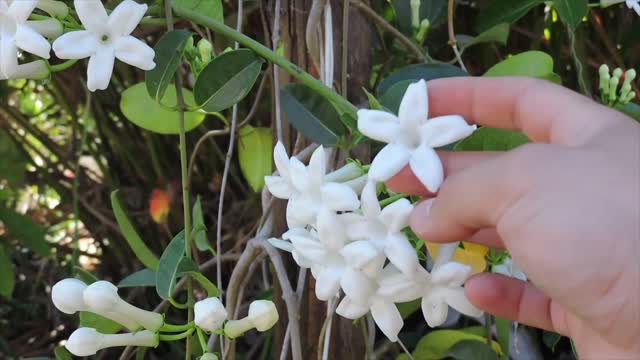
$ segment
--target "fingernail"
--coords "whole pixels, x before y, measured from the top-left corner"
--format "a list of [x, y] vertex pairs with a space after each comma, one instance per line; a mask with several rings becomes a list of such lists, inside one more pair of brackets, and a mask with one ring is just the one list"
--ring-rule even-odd
[[415, 208], [412, 213], [410, 219], [410, 227], [419, 237], [423, 238], [427, 235], [428, 231], [429, 216], [435, 199], [429, 199], [419, 203]]

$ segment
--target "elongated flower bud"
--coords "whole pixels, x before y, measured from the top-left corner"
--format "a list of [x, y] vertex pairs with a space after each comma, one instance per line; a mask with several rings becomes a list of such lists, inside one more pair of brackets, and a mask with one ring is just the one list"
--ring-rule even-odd
[[73, 355], [80, 356], [91, 356], [96, 354], [100, 350], [105, 348], [123, 346], [154, 347], [158, 346], [158, 335], [151, 331], [145, 330], [134, 333], [116, 334], [103, 334], [98, 332], [92, 328], [79, 328], [72, 333], [65, 346]]
[[218, 356], [212, 353], [206, 353], [201, 356], [203, 357], [200, 357], [200, 360], [217, 360], [219, 359]]
[[67, 314], [73, 314], [79, 311], [83, 311], [88, 309], [83, 299], [83, 292], [88, 286], [80, 280], [73, 278], [67, 278], [56, 283], [52, 288], [51, 293], [52, 301], [55, 307], [60, 311]]
[[55, 39], [63, 33], [63, 26], [61, 22], [56, 19], [47, 19], [43, 20], [37, 20], [27, 21], [27, 24], [34, 30], [44, 36], [50, 39]]
[[154, 331], [159, 329], [164, 322], [162, 315], [157, 313], [140, 309], [128, 303], [120, 298], [117, 292], [118, 290], [116, 286], [106, 281], [98, 281], [88, 286], [83, 293], [84, 301], [92, 312], [114, 320], [119, 322], [125, 319], [126, 323], [121, 323], [130, 328], [135, 328], [135, 324]]
[[224, 322], [227, 318], [227, 312], [220, 299], [212, 297], [197, 302], [194, 306], [194, 323], [202, 329], [212, 332], [221, 328]]
[[44, 11], [50, 15], [59, 18], [64, 18], [68, 15], [69, 11], [68, 7], [65, 3], [61, 1], [49, 0], [39, 0], [36, 7]]
[[279, 318], [277, 310], [274, 303], [272, 301], [264, 300], [258, 300], [251, 303], [249, 309], [248, 316], [242, 319], [229, 321], [225, 324], [224, 331], [226, 336], [232, 339], [242, 335], [247, 331], [253, 328], [261, 332], [268, 330], [275, 325]]
[[411, 15], [412, 27], [415, 29], [419, 28], [420, 24], [420, 12], [421, 0], [410, 0]]
[[600, 89], [605, 95], [608, 94], [609, 86], [609, 82], [611, 77], [610, 75], [610, 71], [609, 67], [605, 64], [603, 64], [599, 69], [599, 74], [600, 80], [599, 87]]
[[16, 67], [9, 72], [5, 70], [4, 74], [1, 70], [0, 73], [0, 80], [15, 79], [22, 79], [41, 80], [46, 78], [49, 76], [50, 72], [49, 68], [44, 60], [37, 60], [25, 64], [21, 64]]

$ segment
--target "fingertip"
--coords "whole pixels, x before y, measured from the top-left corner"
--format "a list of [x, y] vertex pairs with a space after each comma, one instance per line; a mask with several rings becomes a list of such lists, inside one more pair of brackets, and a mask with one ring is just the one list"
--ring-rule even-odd
[[489, 273], [481, 273], [473, 276], [465, 282], [465, 293], [471, 303], [481, 309], [487, 311], [491, 309], [492, 305], [504, 298], [505, 292], [505, 288], [501, 284], [501, 282], [496, 280], [495, 276], [499, 276]]
[[410, 216], [409, 223], [412, 230], [416, 235], [422, 239], [427, 239], [429, 232], [429, 216], [431, 209], [433, 205], [434, 199], [429, 199], [420, 202], [415, 206]]

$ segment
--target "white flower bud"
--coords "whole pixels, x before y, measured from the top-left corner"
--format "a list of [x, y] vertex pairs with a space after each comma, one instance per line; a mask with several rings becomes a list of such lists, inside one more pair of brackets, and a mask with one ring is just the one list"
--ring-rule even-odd
[[16, 67], [9, 72], [5, 70], [4, 72], [0, 68], [0, 80], [15, 79], [24, 79], [41, 80], [46, 78], [50, 75], [50, 71], [46, 61], [42, 60], [37, 60], [25, 64], [21, 64]]
[[212, 332], [221, 328], [224, 322], [227, 318], [227, 311], [219, 298], [212, 297], [197, 302], [194, 306], [194, 323], [199, 327], [204, 330]]
[[116, 286], [106, 281], [97, 281], [87, 287], [83, 293], [84, 301], [92, 312], [114, 320], [126, 326], [132, 330], [140, 326], [153, 331], [158, 330], [164, 322], [163, 316], [160, 314], [140, 309], [128, 303], [120, 298], [117, 292], [118, 290]]
[[356, 163], [350, 162], [342, 167], [324, 176], [324, 182], [345, 182], [359, 177], [364, 174], [364, 173]]
[[91, 356], [96, 354], [100, 350], [105, 348], [123, 346], [156, 347], [158, 344], [158, 336], [154, 332], [146, 330], [134, 333], [116, 334], [103, 334], [98, 332], [92, 328], [79, 328], [71, 334], [65, 345], [68, 351], [77, 356]]
[[69, 11], [68, 7], [65, 3], [61, 1], [49, 0], [39, 0], [36, 7], [44, 11], [50, 15], [59, 18], [64, 18], [68, 15]]
[[67, 278], [56, 283], [52, 288], [51, 293], [52, 301], [55, 307], [60, 311], [67, 314], [73, 314], [79, 311], [87, 310], [87, 306], [83, 299], [83, 292], [88, 286], [80, 280], [73, 278]]
[[63, 33], [63, 26], [61, 22], [56, 19], [50, 19], [40, 20], [27, 21], [28, 26], [40, 34], [50, 39], [55, 39]]
[[226, 323], [224, 329], [225, 335], [231, 339], [233, 339], [243, 334], [247, 331], [252, 328], [262, 332], [268, 330], [275, 325], [279, 318], [277, 310], [274, 303], [272, 301], [264, 300], [258, 300], [251, 303], [249, 309], [248, 316], [239, 320], [231, 320]]
[[610, 77], [610, 71], [609, 67], [605, 64], [603, 64], [599, 69], [600, 84], [599, 85], [600, 90], [606, 95], [608, 94]]
[[212, 353], [206, 353], [201, 356], [203, 357], [200, 357], [200, 360], [217, 360], [219, 359], [218, 356]]

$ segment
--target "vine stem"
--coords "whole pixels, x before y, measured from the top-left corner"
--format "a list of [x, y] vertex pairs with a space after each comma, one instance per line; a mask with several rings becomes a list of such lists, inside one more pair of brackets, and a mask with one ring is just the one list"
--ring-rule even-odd
[[260, 43], [226, 25], [195, 11], [180, 7], [175, 7], [175, 12], [183, 18], [210, 29], [237, 42], [250, 49], [263, 58], [277, 65], [281, 68], [313, 90], [327, 99], [342, 113], [346, 113], [355, 118], [357, 109], [356, 107], [332, 89], [326, 86], [319, 80], [315, 78], [297, 66]]
[[[178, 70], [175, 75], [175, 84], [177, 103], [179, 114], [179, 145], [181, 169], [181, 178], [183, 198], [183, 209], [185, 240], [185, 256], [191, 259], [191, 231], [190, 194], [188, 178], [188, 167], [185, 123], [185, 104], [184, 95], [182, 89], [182, 79]], [[193, 305], [194, 301], [193, 294], [192, 283], [190, 279], [187, 280], [187, 294], [188, 322], [192, 322], [194, 317], [193, 310]], [[174, 28], [171, 0], [165, 0], [165, 9], [166, 23], [168, 31], [172, 31]], [[186, 339], [185, 359], [190, 360], [192, 352], [192, 343], [191, 338], [189, 335]]]
[[451, 46], [457, 60], [463, 70], [468, 73], [468, 72], [462, 60], [460, 52], [457, 46], [457, 42], [455, 36], [454, 25], [453, 21], [454, 15], [454, 6], [455, 0], [448, 0], [448, 25], [449, 45]]

